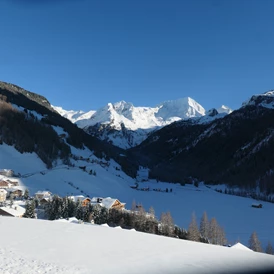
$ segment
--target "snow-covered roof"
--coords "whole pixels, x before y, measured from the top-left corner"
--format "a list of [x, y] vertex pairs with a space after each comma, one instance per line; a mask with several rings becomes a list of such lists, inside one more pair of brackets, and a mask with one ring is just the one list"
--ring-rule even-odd
[[69, 196], [67, 197], [75, 202], [77, 202], [77, 200], [82, 201], [86, 199], [91, 199], [82, 195], [77, 195], [75, 196]]
[[104, 207], [108, 208], [108, 209], [112, 207], [112, 206], [115, 202], [117, 199], [112, 199], [114, 198], [106, 197], [108, 198], [104, 198], [101, 203], [102, 203]]
[[38, 191], [34, 194], [37, 195], [51, 195], [51, 192], [47, 191]]
[[239, 242], [234, 245], [230, 247], [232, 248], [248, 251], [253, 251], [247, 247]]
[[6, 180], [9, 184], [13, 185], [17, 185], [20, 183], [17, 181], [12, 181], [8, 179]]
[[[15, 217], [19, 217], [23, 215], [25, 212], [25, 208], [22, 207], [18, 205], [12, 205], [12, 207], [10, 207], [9, 205], [7, 206], [0, 207], [0, 209]], [[1, 212], [0, 214], [1, 216]]]
[[19, 191], [23, 191], [21, 187], [16, 186], [14, 187], [8, 188], [6, 189], [8, 193], [9, 192], [13, 192], [19, 190]]
[[[115, 199], [110, 197], [104, 198], [98, 197], [94, 197], [91, 199], [91, 203], [94, 204], [100, 204], [102, 206], [108, 208], [106, 209], [110, 209], [113, 205], [117, 199]], [[100, 202], [97, 201], [99, 200]]]
[[40, 201], [41, 203], [42, 200], [49, 201], [51, 200], [51, 197], [43, 197]]
[[7, 194], [7, 193], [6, 189], [0, 189], [0, 192], [3, 193]]
[[99, 198], [101, 200], [104, 198], [100, 197], [94, 197], [91, 199], [91, 203], [97, 203]]

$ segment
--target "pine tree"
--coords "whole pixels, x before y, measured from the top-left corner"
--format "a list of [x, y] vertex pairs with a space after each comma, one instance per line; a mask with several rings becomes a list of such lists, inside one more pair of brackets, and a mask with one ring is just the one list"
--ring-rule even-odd
[[79, 199], [78, 199], [76, 203], [76, 215], [75, 217], [79, 220], [83, 220], [83, 212], [81, 203]]
[[12, 207], [14, 203], [14, 198], [13, 194], [10, 194], [10, 199], [9, 206]]
[[251, 235], [249, 241], [249, 248], [253, 250], [254, 251], [258, 252], [262, 252], [262, 249], [261, 244], [259, 240], [256, 232], [254, 231]]
[[93, 220], [92, 213], [89, 207], [90, 206], [84, 206], [86, 207], [82, 207], [82, 217], [83, 215], [82, 220], [85, 222], [91, 222]]
[[210, 227], [208, 219], [207, 214], [208, 213], [204, 212], [200, 222], [200, 233], [203, 238], [208, 239], [209, 237], [209, 231]]
[[23, 215], [24, 218], [36, 218], [35, 209], [35, 204], [33, 199], [31, 202], [27, 201], [26, 204], [25, 213]]
[[62, 200], [62, 217], [66, 219], [70, 218], [69, 217], [69, 210], [68, 206], [69, 202], [68, 199], [69, 201], [68, 197], [64, 197]]
[[102, 206], [100, 213], [100, 218], [99, 223], [102, 224], [107, 223], [108, 221], [109, 216], [109, 212], [107, 208], [103, 207]]
[[92, 219], [93, 219], [95, 224], [102, 224], [101, 221], [101, 213], [102, 207], [98, 204], [94, 205], [92, 205], [90, 206], [90, 210], [89, 210], [92, 215]]
[[69, 219], [71, 217], [75, 217], [76, 213], [76, 204], [72, 199], [68, 199], [67, 204], [68, 215]]
[[266, 248], [266, 253], [272, 255], [274, 255], [274, 251], [272, 246], [269, 240], [267, 247]]
[[50, 220], [60, 219], [62, 216], [62, 207], [63, 199], [55, 195], [52, 199], [48, 204], [45, 211], [48, 218]]
[[39, 205], [39, 201], [37, 197], [34, 198], [34, 203], [36, 209]]
[[188, 230], [187, 239], [193, 241], [197, 241], [197, 243], [200, 239], [200, 233], [197, 225], [195, 213], [192, 214], [192, 219], [189, 225]]
[[24, 193], [24, 196], [23, 196], [26, 201], [29, 197], [29, 192], [27, 188]]

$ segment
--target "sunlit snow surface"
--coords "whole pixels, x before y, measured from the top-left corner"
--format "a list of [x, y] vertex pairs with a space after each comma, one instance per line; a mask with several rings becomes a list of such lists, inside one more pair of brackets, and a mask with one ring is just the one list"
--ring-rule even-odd
[[106, 273], [118, 273], [122, 274], [133, 273], [239, 273], [243, 271], [248, 274], [255, 270], [270, 268], [274, 269], [274, 256], [247, 251], [192, 242], [126, 230], [94, 225], [75, 224], [59, 222], [4, 217], [0, 217], [0, 224], [1, 234], [6, 236], [1, 238], [0, 253], [0, 273], [7, 273]]
[[[158, 219], [162, 212], [170, 211], [176, 224], [187, 229], [193, 212], [195, 212], [198, 223], [204, 211], [206, 211], [209, 218], [216, 217], [217, 221], [225, 230], [229, 243], [233, 245], [238, 241], [246, 245], [252, 232], [256, 231], [264, 249], [270, 240], [273, 246], [274, 236], [274, 223], [273, 218], [274, 208], [274, 204], [262, 202], [264, 208], [260, 209], [251, 207], [253, 199], [222, 194], [214, 191], [214, 187], [208, 187], [202, 184], [197, 188], [191, 185], [187, 185], [183, 187], [179, 185], [157, 182], [153, 180], [143, 183], [139, 183], [139, 187], [150, 187], [150, 191], [139, 191], [129, 188], [134, 184], [135, 180], [127, 176], [121, 171], [115, 169], [120, 166], [111, 160], [109, 167], [105, 168], [95, 163], [88, 163], [84, 161], [74, 161], [76, 168], [68, 168], [62, 164], [51, 170], [47, 170], [43, 162], [39, 159], [35, 153], [29, 154], [27, 153], [21, 154], [12, 147], [5, 145], [0, 145], [0, 169], [12, 169], [17, 173], [26, 174], [30, 176], [18, 180], [29, 189], [32, 195], [39, 190], [48, 190], [53, 193], [63, 196], [68, 195], [88, 195], [91, 197], [109, 197], [116, 198], [126, 203], [126, 208], [131, 209], [132, 201], [142, 204], [147, 211], [151, 205], [155, 209]], [[88, 157], [92, 154], [88, 149], [82, 150], [73, 149], [72, 154]], [[96, 176], [87, 174], [76, 166], [86, 166], [88, 170], [91, 169], [96, 172]], [[155, 187], [164, 190], [172, 188], [172, 192], [160, 192], [152, 191]], [[94, 155], [90, 159], [97, 159]]]

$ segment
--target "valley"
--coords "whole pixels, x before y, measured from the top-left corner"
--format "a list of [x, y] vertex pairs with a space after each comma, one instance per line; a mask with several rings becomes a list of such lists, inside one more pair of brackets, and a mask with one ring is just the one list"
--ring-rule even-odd
[[[175, 224], [186, 229], [190, 223], [192, 213], [195, 212], [198, 223], [204, 211], [206, 211], [209, 218], [215, 217], [226, 232], [226, 236], [229, 244], [234, 244], [238, 241], [246, 245], [253, 231], [256, 231], [261, 242], [264, 248], [274, 237], [274, 224], [271, 216], [274, 209], [274, 204], [265, 202], [260, 202], [264, 205], [262, 209], [251, 208], [251, 204], [257, 201], [250, 198], [246, 198], [222, 194], [215, 191], [218, 186], [207, 186], [201, 183], [198, 188], [193, 185], [188, 185], [182, 186], [178, 184], [173, 184], [151, 180], [139, 183], [140, 188], [145, 188], [149, 187], [151, 191], [139, 191], [129, 187], [135, 184], [135, 179], [129, 177], [120, 170], [115, 169], [120, 166], [113, 161], [110, 161], [109, 167], [103, 167], [99, 164], [95, 163], [90, 163], [80, 160], [72, 160], [75, 167], [66, 166], [61, 164], [52, 169], [47, 170], [43, 162], [34, 153], [30, 154], [26, 153], [21, 154], [11, 146], [4, 145], [0, 145], [0, 167], [12, 169], [15, 173], [28, 174], [32, 175], [25, 178], [19, 178], [20, 183], [23, 187], [28, 188], [33, 196], [37, 191], [46, 190], [61, 196], [80, 195], [95, 197], [108, 197], [117, 198], [121, 201], [126, 203], [126, 208], [130, 210], [133, 200], [138, 204], [142, 204], [147, 211], [152, 205], [159, 219], [162, 212], [171, 212]], [[74, 149], [73, 153], [84, 158], [87, 157], [96, 160], [96, 157], [88, 150], [78, 150]], [[96, 176], [89, 174], [78, 168], [78, 166], [86, 166], [87, 170], [91, 169], [96, 171]], [[164, 192], [152, 191], [157, 188], [164, 190]], [[172, 192], [165, 192], [166, 188], [172, 188]]]

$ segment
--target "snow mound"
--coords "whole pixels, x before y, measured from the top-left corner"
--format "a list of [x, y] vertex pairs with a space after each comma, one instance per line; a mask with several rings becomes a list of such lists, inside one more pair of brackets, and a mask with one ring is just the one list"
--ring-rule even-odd
[[244, 245], [238, 242], [239, 243], [234, 244], [236, 245], [231, 246], [231, 248], [236, 249], [247, 251], [253, 251]]

